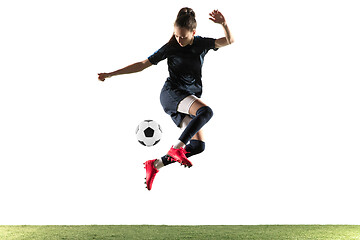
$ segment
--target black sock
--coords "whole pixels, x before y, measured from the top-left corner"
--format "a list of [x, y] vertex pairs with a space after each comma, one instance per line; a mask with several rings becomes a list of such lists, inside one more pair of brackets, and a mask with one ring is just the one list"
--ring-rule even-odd
[[171, 161], [170, 159], [170, 156], [168, 155], [164, 155], [161, 159], [163, 163], [164, 166], [168, 165], [174, 162], [175, 161]]

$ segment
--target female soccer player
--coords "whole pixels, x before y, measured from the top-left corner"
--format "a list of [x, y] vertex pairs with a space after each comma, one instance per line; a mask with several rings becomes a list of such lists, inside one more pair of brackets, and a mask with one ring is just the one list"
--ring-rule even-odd
[[102, 73], [98, 74], [98, 80], [103, 81], [107, 78], [118, 75], [139, 72], [167, 58], [169, 75], [162, 89], [160, 96], [161, 103], [165, 112], [170, 115], [175, 124], [184, 130], [178, 140], [171, 148], [166, 155], [159, 159], [148, 160], [144, 163], [146, 171], [146, 185], [148, 190], [151, 190], [154, 179], [160, 168], [175, 161], [190, 168], [192, 164], [188, 159], [189, 157], [204, 151], [205, 145], [201, 129], [211, 118], [213, 115], [212, 109], [201, 100], [202, 90], [201, 70], [205, 56], [210, 49], [217, 50], [218, 48], [226, 46], [234, 42], [233, 37], [229, 29], [224, 17], [220, 11], [216, 10], [210, 13], [210, 19], [215, 23], [222, 25], [226, 36], [218, 39], [195, 36], [197, 24], [194, 11], [190, 8], [182, 8], [178, 14], [174, 26], [174, 32], [172, 38], [163, 46], [157, 51], [145, 60], [110, 73]]

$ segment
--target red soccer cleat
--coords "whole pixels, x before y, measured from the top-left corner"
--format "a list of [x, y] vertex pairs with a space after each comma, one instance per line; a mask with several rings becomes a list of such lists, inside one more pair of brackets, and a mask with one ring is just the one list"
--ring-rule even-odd
[[185, 154], [187, 153], [184, 148], [176, 149], [175, 150], [172, 146], [171, 148], [167, 154], [171, 157], [170, 159], [178, 162], [182, 165], [184, 165], [190, 168], [192, 165], [192, 164], [187, 158]]
[[159, 170], [154, 167], [154, 163], [156, 159], [152, 160], [149, 160], [144, 163], [146, 171], [146, 176], [145, 181], [146, 179], [145, 185], [146, 183], [146, 188], [150, 191], [152, 187], [153, 182], [156, 175], [159, 171]]

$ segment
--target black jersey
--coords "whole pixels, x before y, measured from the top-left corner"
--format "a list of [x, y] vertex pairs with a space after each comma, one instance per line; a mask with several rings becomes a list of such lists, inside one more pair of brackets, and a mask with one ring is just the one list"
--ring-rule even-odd
[[175, 124], [179, 127], [185, 115], [185, 114], [178, 112], [177, 109], [179, 102], [189, 95], [194, 95], [200, 98], [202, 94], [202, 83], [201, 79], [202, 75], [201, 71], [205, 56], [210, 49], [218, 50], [215, 47], [215, 39], [196, 36], [194, 38], [193, 44], [181, 47], [173, 35], [172, 39], [148, 58], [151, 63], [155, 65], [161, 61], [167, 58], [169, 76], [162, 89], [160, 96], [160, 101], [165, 112], [170, 115]]
[[181, 47], [173, 36], [170, 41], [149, 57], [148, 60], [154, 65], [167, 58], [168, 69], [169, 71], [169, 76], [166, 84], [170, 85], [171, 88], [183, 91], [190, 95], [194, 95], [201, 98], [202, 90], [202, 67], [205, 56], [210, 49], [218, 50], [215, 47], [215, 39], [211, 38], [204, 38], [199, 36], [195, 36], [192, 45], [188, 45], [184, 47]]

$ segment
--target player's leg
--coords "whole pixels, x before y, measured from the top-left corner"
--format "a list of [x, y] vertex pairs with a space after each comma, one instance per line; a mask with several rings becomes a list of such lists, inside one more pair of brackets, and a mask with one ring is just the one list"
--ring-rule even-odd
[[[158, 159], [150, 160], [145, 163], [146, 173], [146, 184], [148, 189], [151, 190], [153, 181], [155, 176], [160, 168], [164, 166], [167, 161], [173, 161], [174, 159], [179, 162], [183, 165], [190, 167], [192, 166], [192, 163], [186, 158], [202, 152], [205, 148], [205, 144], [203, 140], [203, 134], [201, 130], [202, 126], [208, 122], [212, 116], [212, 110], [207, 106], [200, 100], [193, 96], [189, 96], [180, 103], [178, 107], [181, 108], [181, 106], [186, 106], [183, 113], [190, 114], [195, 116], [192, 120], [189, 116], [187, 119], [188, 122], [185, 124], [185, 128], [179, 140], [183, 145], [177, 149], [173, 147], [170, 150], [162, 159]], [[184, 149], [185, 143], [190, 142]]]
[[174, 146], [175, 150], [177, 148], [184, 147], [187, 142], [192, 138], [193, 138], [198, 131], [212, 118], [213, 114], [212, 109], [199, 99], [195, 99], [191, 98], [195, 96], [190, 96], [186, 98], [179, 104], [179, 111], [181, 111], [180, 108], [182, 102], [188, 99], [192, 99], [194, 100], [193, 101], [188, 107], [188, 109], [186, 109], [186, 113], [195, 116], [187, 125], [183, 132], [179, 138], [179, 143], [175, 144]]
[[[165, 155], [159, 159], [150, 160], [144, 163], [146, 171], [146, 176], [145, 180], [146, 188], [149, 190], [151, 190], [154, 179], [160, 168], [175, 162], [169, 155]], [[202, 152], [205, 150], [205, 145], [203, 133], [203, 130], [199, 130], [185, 147], [186, 154], [185, 154], [187, 158], [193, 156]], [[189, 120], [186, 124], [186, 119], [185, 122], [181, 127], [186, 128], [187, 124], [190, 122]]]
[[[192, 163], [188, 160], [186, 156], [186, 152], [184, 148], [186, 143], [190, 141], [190, 139], [194, 137], [197, 132], [210, 120], [213, 115], [212, 109], [199, 99], [193, 96], [189, 96], [179, 103], [179, 110], [180, 112], [180, 107], [184, 101], [188, 107], [186, 110], [188, 114], [195, 116], [189, 123], [179, 138], [179, 141], [169, 150], [168, 155], [183, 165], [190, 167], [192, 166]], [[188, 102], [186, 102], [192, 100], [190, 105]]]

